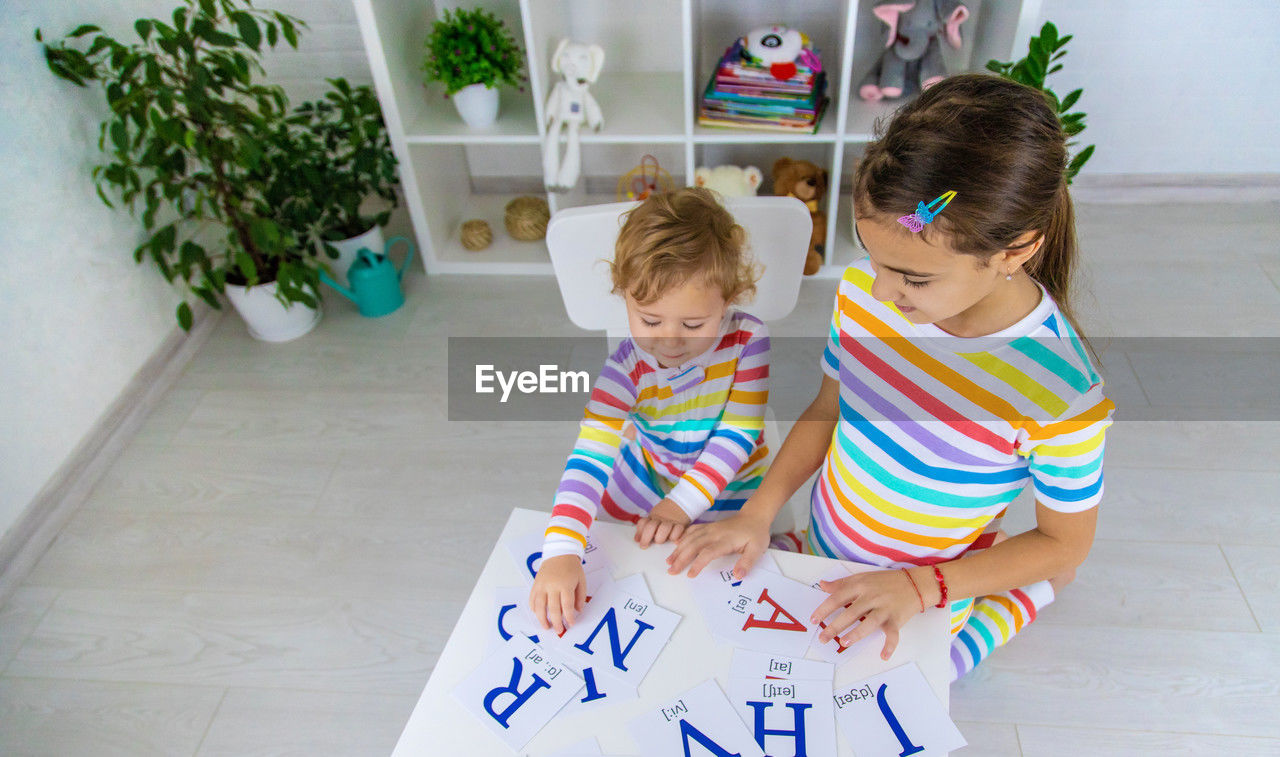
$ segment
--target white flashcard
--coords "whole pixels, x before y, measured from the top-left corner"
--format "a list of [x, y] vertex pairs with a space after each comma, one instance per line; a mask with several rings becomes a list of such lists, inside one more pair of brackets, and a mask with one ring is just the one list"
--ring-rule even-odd
[[715, 681], [711, 679], [663, 703], [658, 708], [631, 721], [629, 727], [642, 755], [738, 755], [742, 757], [764, 757], [764, 754]]
[[967, 745], [965, 740], [917, 666], [912, 662], [836, 690], [833, 694], [837, 723], [858, 757], [879, 757], [890, 754], [906, 754], [926, 757], [943, 754]]
[[727, 688], [729, 700], [761, 748], [769, 755], [837, 755], [837, 750], [831, 680], [789, 680], [739, 679], [731, 678]]
[[736, 678], [758, 680], [770, 679], [787, 680], [816, 680], [831, 683], [834, 676], [834, 665], [826, 662], [770, 654], [747, 649], [734, 648], [728, 676], [731, 680]]
[[[531, 584], [541, 564], [541, 557], [544, 537], [540, 532], [514, 538], [506, 542], [507, 549], [519, 567], [521, 575], [527, 583]], [[584, 570], [588, 573], [603, 569], [611, 572], [612, 564], [604, 553], [588, 535], [585, 554], [583, 560]]]
[[[604, 569], [599, 569], [585, 574], [586, 587], [586, 595], [583, 609], [575, 614], [574, 624], [579, 623], [594, 597], [613, 592], [614, 581], [608, 571]], [[533, 619], [534, 627], [538, 632], [540, 643], [551, 653], [570, 663], [561, 642], [564, 633], [558, 634], [548, 629], [543, 629], [530, 607], [528, 617]], [[528, 592], [526, 591], [526, 605]], [[570, 665], [576, 669], [578, 666]]]
[[547, 757], [602, 757], [603, 753], [596, 738], [590, 737], [568, 747], [549, 754]]
[[492, 655], [509, 640], [515, 636], [523, 636], [531, 638], [535, 642], [539, 642], [539, 634], [542, 630], [528, 607], [529, 588], [522, 587], [497, 587], [494, 592], [495, 602], [493, 608], [491, 632], [487, 634], [488, 640], [486, 655]]
[[513, 749], [522, 749], [534, 735], [546, 725], [582, 687], [582, 680], [558, 660], [550, 656], [543, 648], [526, 638], [515, 636], [499, 652], [489, 657], [454, 689], [452, 694], [463, 706]]
[[[732, 555], [713, 560], [695, 577], [689, 580], [689, 586], [698, 607], [711, 633], [726, 641], [733, 642], [732, 636], [723, 634], [724, 629], [722, 625], [718, 625], [712, 620], [722, 608], [730, 604], [735, 595], [735, 590], [743, 581], [735, 578], [732, 571], [739, 557]], [[775, 559], [766, 552], [753, 567], [748, 576], [759, 576], [762, 572], [781, 576]]]
[[[886, 635], [878, 630], [849, 646], [843, 643], [840, 635], [823, 644], [816, 635], [807, 653], [809, 657], [838, 665], [842, 665], [849, 660], [866, 654], [877, 655], [884, 645]], [[812, 583], [812, 587], [819, 590], [819, 580], [835, 581], [853, 574], [842, 567], [837, 567]], [[826, 622], [842, 610], [838, 610], [826, 619], [819, 622], [819, 631], [826, 629]], [[856, 625], [847, 630], [841, 635], [847, 635]]]
[[616, 586], [619, 590], [646, 601], [652, 602], [653, 598], [643, 573], [635, 573], [614, 582]]
[[578, 712], [638, 699], [638, 688], [607, 672], [596, 672], [605, 670], [598, 664], [582, 668], [581, 672], [584, 682], [584, 686], [566, 707], [564, 712], [571, 715]]
[[794, 657], [803, 657], [816, 635], [818, 626], [809, 622], [810, 617], [827, 595], [804, 584], [778, 575], [764, 573], [747, 577], [735, 590], [729, 604], [712, 610], [708, 619], [715, 633], [739, 647]]
[[638, 687], [664, 647], [680, 620], [681, 615], [610, 587], [609, 591], [603, 593], [588, 604], [583, 615], [560, 640], [569, 664], [595, 668], [596, 673], [613, 677], [632, 687]]

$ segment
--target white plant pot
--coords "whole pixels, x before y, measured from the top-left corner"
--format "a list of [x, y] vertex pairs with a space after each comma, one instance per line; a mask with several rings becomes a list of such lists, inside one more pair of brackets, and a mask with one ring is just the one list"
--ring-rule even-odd
[[310, 308], [303, 304], [295, 302], [286, 307], [277, 299], [277, 286], [275, 282], [248, 287], [226, 283], [226, 295], [245, 322], [252, 337], [264, 342], [284, 342], [298, 338], [311, 331], [321, 318], [321, 311], [317, 308]]
[[491, 126], [496, 120], [499, 108], [499, 91], [495, 88], [480, 84], [472, 84], [454, 93], [451, 98], [461, 118], [470, 126], [477, 129]]
[[324, 257], [336, 275], [332, 277], [345, 287], [350, 287], [347, 275], [350, 266], [355, 262], [358, 251], [363, 248], [369, 248], [373, 253], [381, 254], [386, 250], [381, 227], [376, 226], [366, 232], [350, 239], [328, 242], [339, 251], [339, 256], [336, 260]]

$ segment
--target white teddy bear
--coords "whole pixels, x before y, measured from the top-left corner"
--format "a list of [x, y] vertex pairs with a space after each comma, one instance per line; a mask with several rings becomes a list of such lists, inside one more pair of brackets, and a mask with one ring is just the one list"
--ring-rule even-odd
[[[548, 190], [564, 193], [576, 185], [579, 177], [580, 163], [579, 132], [583, 124], [598, 131], [603, 127], [603, 116], [599, 106], [588, 90], [588, 86], [597, 80], [604, 63], [604, 50], [598, 45], [587, 45], [562, 39], [552, 55], [551, 72], [561, 74], [564, 79], [555, 84], [547, 100], [545, 118], [548, 126], [543, 147], [544, 181]], [[566, 149], [562, 163], [559, 154], [560, 132], [566, 130]]]
[[712, 168], [698, 167], [695, 171], [695, 186], [712, 189], [725, 197], [750, 196], [756, 195], [763, 179], [762, 171], [754, 166], [739, 167], [732, 165], [723, 165]]

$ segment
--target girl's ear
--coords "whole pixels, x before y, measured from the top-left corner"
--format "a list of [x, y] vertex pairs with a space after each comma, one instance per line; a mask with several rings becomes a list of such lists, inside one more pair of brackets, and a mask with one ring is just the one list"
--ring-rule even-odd
[[1016, 240], [1013, 245], [993, 257], [1006, 273], [1023, 266], [1039, 252], [1043, 246], [1045, 239], [1044, 233], [1037, 231], [1031, 231], [1025, 233]]

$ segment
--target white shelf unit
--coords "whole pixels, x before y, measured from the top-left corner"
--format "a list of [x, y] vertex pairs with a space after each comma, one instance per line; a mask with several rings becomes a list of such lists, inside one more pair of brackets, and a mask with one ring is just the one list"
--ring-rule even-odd
[[[615, 201], [616, 180], [651, 153], [679, 186], [690, 182], [696, 165], [757, 165], [767, 176], [760, 193], [771, 193], [771, 165], [781, 156], [811, 160], [829, 171], [827, 253], [820, 276], [835, 277], [858, 255], [851, 231], [851, 175], [864, 145], [872, 139], [876, 120], [891, 114], [904, 100], [868, 103], [856, 96], [856, 84], [874, 64], [885, 44], [885, 27], [872, 13], [872, 0], [644, 0], [482, 0], [409, 3], [404, 0], [353, 0], [374, 80], [401, 170], [401, 182], [427, 273], [551, 274], [545, 243], [511, 240], [502, 224], [505, 204], [518, 195], [544, 195], [552, 209]], [[809, 34], [820, 53], [828, 76], [827, 93], [831, 100], [817, 133], [800, 135], [704, 127], [695, 123], [699, 98], [723, 51], [747, 30], [772, 23], [785, 24]], [[529, 81], [523, 92], [504, 87], [498, 121], [486, 130], [472, 130], [461, 121], [439, 83], [424, 84], [421, 68], [430, 26], [447, 9], [460, 7], [489, 9], [505, 22], [526, 52]], [[550, 194], [542, 189], [543, 102], [554, 80], [548, 56], [562, 37], [600, 45], [607, 51], [604, 69], [591, 90], [605, 115], [604, 129], [582, 133], [582, 178], [573, 192]], [[1041, 0], [969, 0], [970, 17], [961, 28], [963, 47], [955, 52], [943, 46], [949, 72], [981, 71], [988, 59], [1010, 60], [1021, 56], [1037, 26]], [[479, 253], [465, 250], [458, 239], [462, 222], [474, 218], [486, 220], [494, 231], [494, 244]]]

